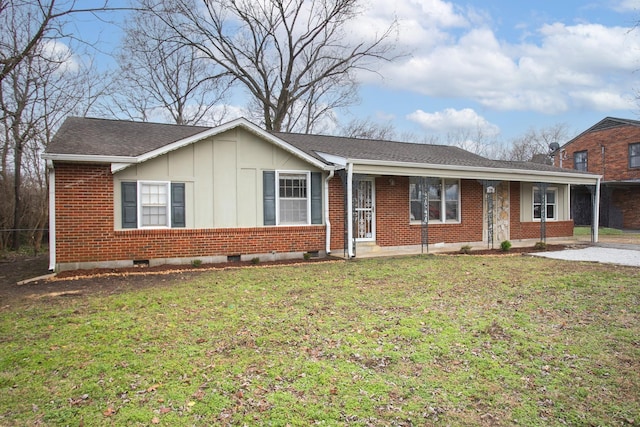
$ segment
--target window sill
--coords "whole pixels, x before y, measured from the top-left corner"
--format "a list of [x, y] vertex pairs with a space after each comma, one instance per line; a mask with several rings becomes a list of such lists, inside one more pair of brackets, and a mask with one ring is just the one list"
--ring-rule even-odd
[[[451, 220], [444, 222], [435, 220], [431, 220], [427, 223], [430, 225], [452, 225], [461, 224], [461, 221], [455, 220], [457, 221]], [[410, 220], [410, 225], [415, 226], [419, 225], [423, 225], [422, 221]]]

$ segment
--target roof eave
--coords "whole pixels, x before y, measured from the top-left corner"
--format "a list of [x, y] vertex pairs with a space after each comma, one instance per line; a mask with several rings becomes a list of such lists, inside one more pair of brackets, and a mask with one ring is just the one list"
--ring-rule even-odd
[[120, 163], [127, 164], [136, 163], [136, 157], [122, 156], [89, 155], [52, 153], [44, 153], [41, 155], [42, 159], [57, 162], [91, 163], [107, 164]]
[[[346, 162], [358, 165], [376, 167], [389, 167], [413, 169], [426, 169], [451, 172], [451, 177], [469, 175], [473, 175], [473, 178], [482, 179], [496, 179], [494, 178], [533, 182], [539, 181], [545, 178], [553, 178], [560, 179], [564, 182], [570, 184], [596, 184], [598, 180], [602, 176], [598, 175], [571, 172], [551, 171], [542, 171], [523, 169], [501, 168], [471, 166], [418, 163], [390, 161], [383, 161], [364, 159], [347, 159]], [[417, 176], [421, 172], [416, 172]]]

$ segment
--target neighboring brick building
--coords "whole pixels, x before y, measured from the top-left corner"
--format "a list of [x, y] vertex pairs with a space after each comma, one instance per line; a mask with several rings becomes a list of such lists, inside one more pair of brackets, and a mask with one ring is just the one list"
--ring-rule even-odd
[[[600, 226], [624, 229], [640, 229], [640, 121], [607, 117], [568, 142], [557, 151], [554, 157], [554, 165], [582, 172], [586, 171], [602, 175], [600, 198]], [[574, 186], [572, 190], [572, 217], [577, 225], [591, 225], [591, 204], [593, 189], [585, 186]]]
[[214, 128], [69, 117], [43, 155], [50, 169], [50, 216], [51, 268], [56, 270], [170, 263], [211, 262], [257, 258], [268, 260], [331, 253], [352, 257], [367, 251], [383, 254], [389, 249], [405, 248], [419, 252], [429, 244], [456, 250], [466, 244], [485, 247], [495, 242], [572, 236], [573, 223], [569, 215], [569, 185], [596, 185], [598, 176], [534, 163], [493, 161], [454, 147], [286, 133], [269, 133], [242, 118]]

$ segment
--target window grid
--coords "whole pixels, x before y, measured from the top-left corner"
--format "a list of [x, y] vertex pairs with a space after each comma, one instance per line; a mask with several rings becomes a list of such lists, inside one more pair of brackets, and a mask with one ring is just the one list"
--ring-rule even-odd
[[140, 190], [141, 218], [141, 225], [144, 227], [165, 227], [169, 225], [168, 210], [168, 183], [140, 183]]
[[307, 175], [303, 174], [289, 174], [281, 173], [279, 176], [279, 224], [308, 224], [308, 197]]
[[629, 145], [629, 167], [632, 168], [640, 168], [640, 143], [634, 143]]
[[[442, 179], [439, 184], [433, 185], [429, 185], [427, 189], [429, 200], [429, 204], [428, 208], [430, 221], [455, 222], [459, 222], [459, 180]], [[419, 183], [420, 177], [411, 177], [409, 190], [410, 196], [410, 221], [422, 221], [423, 217], [422, 196], [419, 187]], [[444, 196], [442, 190], [444, 187]]]
[[[557, 220], [557, 189], [547, 189], [546, 194], [547, 199], [546, 202], [546, 220]], [[542, 195], [538, 188], [534, 187], [533, 214], [533, 218], [537, 220], [541, 220]]]
[[578, 152], [574, 152], [574, 169], [576, 170], [583, 171], [587, 171], [588, 169], [588, 152], [586, 151], [582, 151]]

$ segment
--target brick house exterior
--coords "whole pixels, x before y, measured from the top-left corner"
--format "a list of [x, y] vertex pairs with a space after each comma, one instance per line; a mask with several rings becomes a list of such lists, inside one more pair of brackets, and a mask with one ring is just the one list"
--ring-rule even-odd
[[[572, 236], [574, 223], [569, 217], [569, 185], [597, 185], [598, 176], [538, 164], [493, 161], [453, 147], [324, 136], [266, 132], [243, 118], [214, 128], [79, 118], [68, 118], [44, 154], [50, 171], [51, 268], [57, 270], [170, 263], [211, 262], [258, 258], [265, 260], [332, 254], [352, 257], [370, 250], [384, 254], [386, 249], [409, 248], [419, 253], [427, 244], [456, 250], [464, 244], [486, 247], [502, 240], [535, 240]], [[547, 233], [541, 236], [542, 223]]]
[[[640, 229], [640, 121], [607, 117], [563, 145], [554, 156], [554, 166], [595, 173], [603, 176], [601, 184], [599, 226], [626, 229]], [[578, 225], [592, 225], [591, 216], [584, 213], [590, 210], [593, 189], [582, 186], [575, 186], [572, 190], [572, 217]]]

